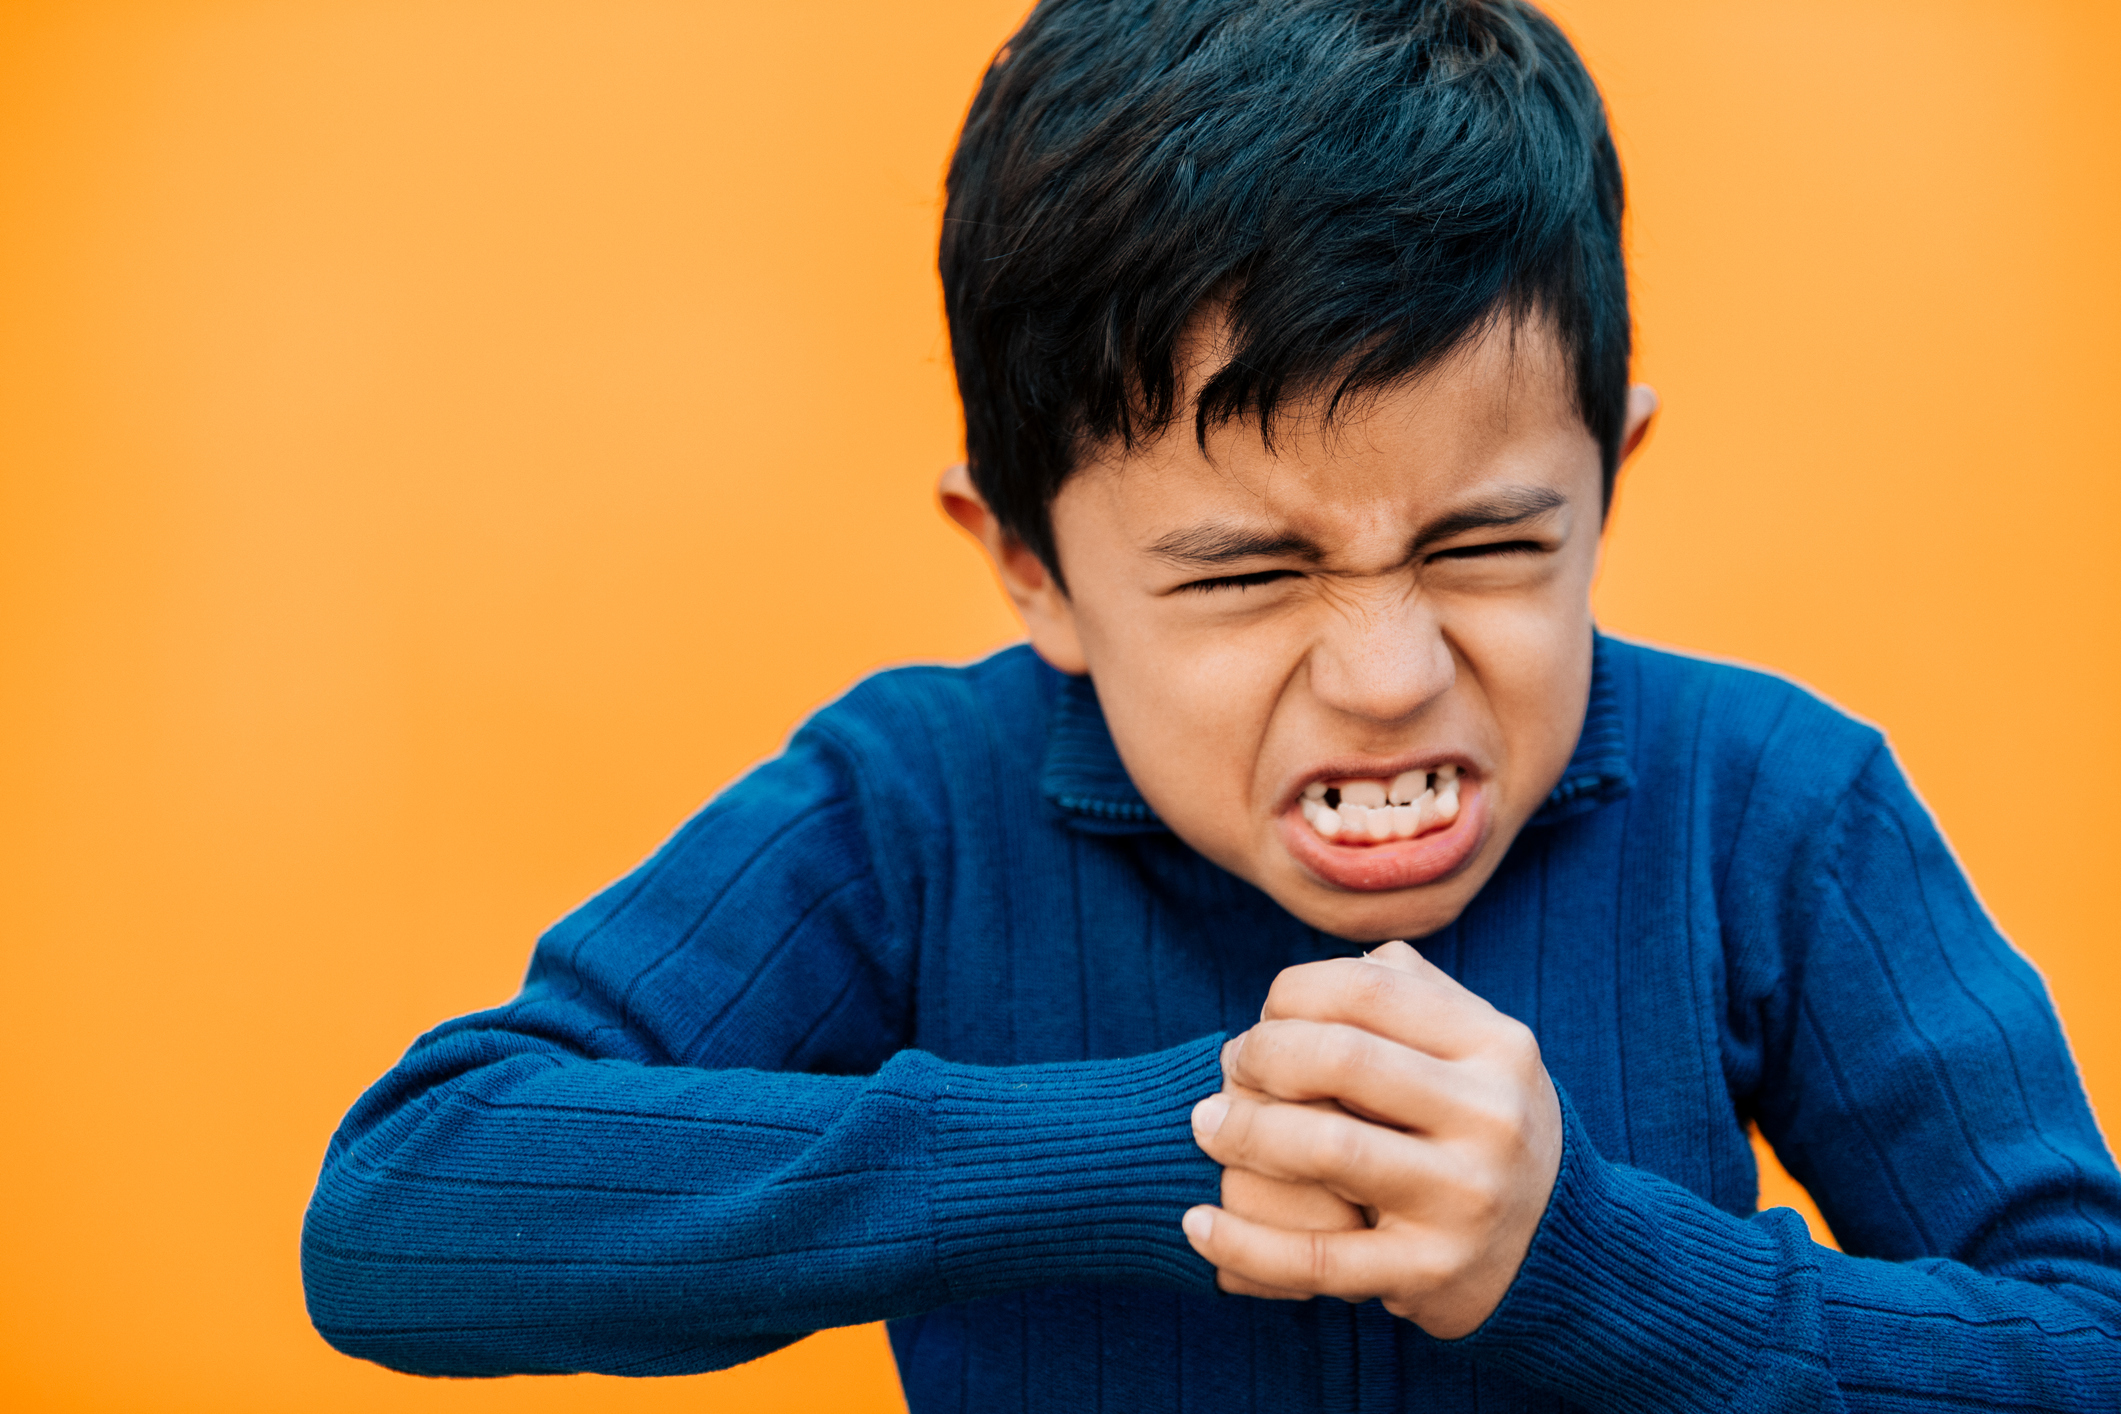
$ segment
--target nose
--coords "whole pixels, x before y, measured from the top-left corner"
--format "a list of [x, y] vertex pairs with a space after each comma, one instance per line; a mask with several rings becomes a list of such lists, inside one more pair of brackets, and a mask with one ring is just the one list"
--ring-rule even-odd
[[1308, 657], [1310, 687], [1322, 704], [1336, 711], [1378, 724], [1402, 723], [1447, 691], [1455, 681], [1457, 665], [1441, 624], [1422, 595], [1383, 585], [1334, 606]]

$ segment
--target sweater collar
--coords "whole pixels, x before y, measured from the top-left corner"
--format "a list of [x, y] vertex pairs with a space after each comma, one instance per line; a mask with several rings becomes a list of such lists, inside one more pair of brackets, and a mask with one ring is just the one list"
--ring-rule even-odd
[[1634, 784], [1621, 712], [1615, 691], [1611, 644], [1603, 634], [1594, 634], [1594, 653], [1588, 704], [1578, 743], [1560, 779], [1543, 804], [1527, 821], [1527, 828], [1549, 825], [1590, 812], [1631, 792]]
[[[1133, 784], [1114, 746], [1092, 683], [1088, 676], [1064, 676], [1052, 711], [1040, 793], [1073, 830], [1098, 834], [1155, 833], [1166, 828]], [[1528, 827], [1545, 826], [1583, 814], [1627, 794], [1633, 784], [1607, 640], [1600, 634], [1594, 640], [1592, 679], [1585, 719], [1576, 749], [1558, 784], [1528, 823]]]
[[1089, 676], [1064, 676], [1049, 722], [1047, 750], [1041, 781], [1042, 796], [1065, 817], [1070, 827], [1087, 833], [1122, 834], [1158, 832], [1166, 828], [1137, 790], [1118, 755]]

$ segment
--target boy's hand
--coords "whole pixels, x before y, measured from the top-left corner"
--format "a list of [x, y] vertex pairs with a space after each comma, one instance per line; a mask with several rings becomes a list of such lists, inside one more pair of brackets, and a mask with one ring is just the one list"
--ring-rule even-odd
[[[1224, 1167], [1220, 1194], [1222, 1211], [1265, 1226], [1299, 1232], [1354, 1231], [1368, 1226], [1361, 1210], [1315, 1182], [1289, 1182], [1236, 1166]], [[1264, 1286], [1225, 1271], [1218, 1274], [1220, 1288], [1231, 1293], [1276, 1299], [1309, 1300], [1312, 1292]], [[1263, 1104], [1276, 1103], [1271, 1097], [1238, 1084], [1231, 1076], [1231, 1066], [1239, 1041], [1226, 1042], [1222, 1052], [1225, 1077], [1223, 1095]], [[1345, 1113], [1330, 1100], [1315, 1101], [1312, 1107], [1335, 1113]]]
[[1197, 1207], [1186, 1214], [1185, 1229], [1196, 1250], [1218, 1267], [1222, 1289], [1262, 1295], [1333, 1295], [1353, 1302], [1379, 1297], [1387, 1309], [1446, 1340], [1469, 1334], [1499, 1305], [1522, 1262], [1558, 1174], [1562, 1132], [1558, 1101], [1529, 1030], [1464, 989], [1401, 942], [1358, 960], [1342, 959], [1287, 968], [1275, 982], [1260, 1024], [1228, 1044], [1223, 1057], [1231, 1088], [1196, 1105], [1193, 1123], [1200, 1146], [1230, 1172], [1241, 1170], [1286, 1184], [1315, 1184], [1376, 1216], [1372, 1230], [1307, 1230], [1229, 1208]]

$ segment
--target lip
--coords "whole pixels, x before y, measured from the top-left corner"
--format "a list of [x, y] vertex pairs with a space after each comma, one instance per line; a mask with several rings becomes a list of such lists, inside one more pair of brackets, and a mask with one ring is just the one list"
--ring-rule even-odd
[[[1379, 892], [1420, 886], [1442, 880], [1467, 865], [1485, 840], [1490, 819], [1484, 782], [1464, 775], [1460, 778], [1460, 810], [1455, 820], [1443, 829], [1408, 840], [1347, 846], [1324, 839], [1303, 820], [1297, 796], [1292, 796], [1276, 820], [1286, 849], [1301, 867], [1327, 886], [1357, 892]], [[1323, 779], [1375, 778], [1375, 772], [1336, 773]], [[1420, 762], [1399, 769], [1414, 769]]]

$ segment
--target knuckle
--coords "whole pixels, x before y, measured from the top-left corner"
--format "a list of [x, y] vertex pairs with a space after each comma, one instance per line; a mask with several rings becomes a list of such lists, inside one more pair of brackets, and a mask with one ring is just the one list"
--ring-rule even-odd
[[1363, 1165], [1370, 1147], [1367, 1126], [1359, 1121], [1350, 1120], [1328, 1126], [1319, 1154], [1322, 1167], [1327, 1174], [1344, 1176], [1357, 1172]]
[[1259, 1023], [1247, 1035], [1247, 1041], [1238, 1059], [1238, 1076], [1243, 1083], [1261, 1090], [1271, 1092], [1275, 1090], [1277, 1078], [1286, 1069], [1290, 1022], [1270, 1020]]
[[1263, 1058], [1274, 1060], [1281, 1058], [1286, 1052], [1293, 1037], [1302, 1033], [1306, 1023], [1286, 1018], [1273, 1018], [1259, 1023], [1252, 1031], [1260, 1043], [1259, 1050]]
[[1397, 995], [1403, 975], [1391, 968], [1370, 964], [1351, 964], [1351, 979], [1349, 984], [1352, 997], [1357, 1004], [1367, 1008], [1387, 1003]]
[[1510, 1167], [1489, 1162], [1462, 1151], [1439, 1177], [1434, 1190], [1439, 1201], [1436, 1213], [1449, 1213], [1448, 1232], [1469, 1241], [1496, 1228], [1508, 1217], [1516, 1190]]
[[1510, 1073], [1499, 1074], [1485, 1066], [1462, 1072], [1466, 1081], [1461, 1092], [1464, 1132], [1480, 1146], [1491, 1151], [1514, 1152], [1524, 1147], [1536, 1123], [1537, 1079], [1527, 1080]]
[[1480, 1169], [1464, 1177], [1461, 1182], [1460, 1201], [1470, 1229], [1479, 1230], [1494, 1226], [1504, 1214], [1508, 1193], [1507, 1186], [1493, 1170]]
[[1314, 1290], [1325, 1290], [1330, 1286], [1332, 1273], [1335, 1269], [1332, 1246], [1321, 1233], [1307, 1233], [1304, 1263], [1307, 1286]]
[[1513, 1018], [1505, 1018], [1500, 1043], [1500, 1050], [1506, 1062], [1521, 1076], [1539, 1070], [1542, 1064], [1540, 1048], [1535, 1034], [1529, 1026]]
[[1513, 1089], [1488, 1095], [1473, 1110], [1477, 1134], [1487, 1147], [1508, 1151], [1521, 1147], [1523, 1137], [1528, 1127], [1529, 1111], [1521, 1092]]
[[1288, 966], [1280, 971], [1271, 985], [1262, 1012], [1263, 1019], [1301, 1015], [1309, 998], [1316, 991], [1322, 977], [1329, 975], [1326, 970], [1336, 965], [1337, 959]]
[[1368, 1034], [1348, 1025], [1324, 1028], [1319, 1039], [1318, 1065], [1323, 1077], [1339, 1092], [1344, 1093], [1348, 1084], [1361, 1078], [1369, 1064], [1371, 1046]]

